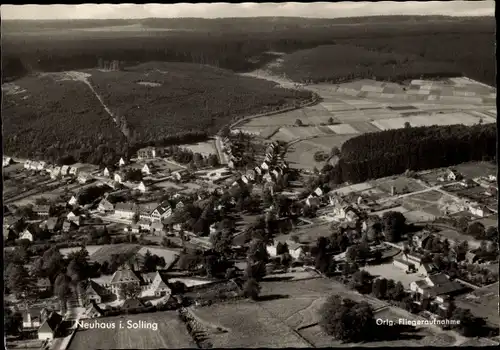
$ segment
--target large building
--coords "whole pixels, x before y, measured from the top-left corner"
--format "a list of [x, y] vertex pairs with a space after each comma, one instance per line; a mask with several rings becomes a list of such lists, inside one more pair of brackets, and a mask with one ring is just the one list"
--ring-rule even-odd
[[140, 159], [149, 159], [156, 158], [159, 154], [157, 153], [159, 153], [157, 149], [153, 147], [148, 147], [140, 149], [137, 152], [137, 158]]
[[121, 218], [129, 219], [133, 219], [136, 214], [138, 214], [138, 208], [136, 204], [132, 203], [117, 203], [115, 207], [115, 216], [117, 216]]

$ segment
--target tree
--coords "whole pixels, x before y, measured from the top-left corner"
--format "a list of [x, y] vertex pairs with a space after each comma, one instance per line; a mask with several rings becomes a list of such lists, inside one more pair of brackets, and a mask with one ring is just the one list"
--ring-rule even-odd
[[265, 242], [263, 240], [255, 239], [250, 243], [250, 245], [247, 252], [247, 259], [252, 262], [267, 262], [268, 260], [268, 255]]
[[340, 156], [341, 153], [339, 148], [335, 146], [335, 147], [332, 148], [330, 154], [332, 156]]
[[300, 127], [303, 126], [303, 122], [299, 119], [296, 119], [295, 124], [295, 125]]
[[256, 279], [252, 278], [250, 278], [246, 280], [244, 284], [243, 289], [244, 296], [253, 300], [258, 300], [259, 295], [261, 288], [259, 284]]
[[384, 278], [380, 279], [377, 279], [373, 281], [372, 286], [372, 294], [376, 297], [380, 299], [385, 299], [387, 295], [387, 280]]
[[411, 128], [411, 124], [409, 122], [405, 122], [404, 125], [405, 128]]
[[404, 233], [406, 226], [406, 219], [402, 213], [393, 211], [390, 211], [383, 214], [382, 219], [383, 228], [386, 239], [390, 242], [396, 242], [400, 240], [402, 233]]
[[495, 226], [490, 226], [486, 229], [485, 234], [485, 238], [488, 240], [498, 242], [498, 228]]
[[136, 298], [141, 292], [141, 288], [138, 284], [132, 283], [126, 283], [121, 286], [120, 291], [120, 296], [124, 299], [126, 300]]
[[480, 239], [484, 238], [486, 233], [486, 232], [485, 228], [483, 224], [479, 222], [474, 222], [469, 225], [468, 226], [467, 230], [467, 234], [475, 238]]
[[227, 255], [231, 251], [232, 243], [233, 236], [230, 229], [223, 229], [222, 231], [218, 231], [211, 235], [210, 239], [213, 249], [220, 254]]
[[10, 264], [7, 269], [6, 273], [7, 279], [6, 284], [9, 290], [14, 293], [19, 297], [25, 298], [29, 295], [32, 290], [33, 285], [33, 281], [30, 277], [28, 272], [24, 266], [15, 264]]
[[346, 342], [361, 341], [369, 339], [374, 322], [373, 308], [366, 302], [358, 303], [348, 299], [343, 299], [337, 295], [331, 295], [320, 309], [320, 325], [325, 332], [337, 339]]
[[405, 296], [405, 291], [404, 287], [400, 281], [398, 281], [395, 286], [395, 287], [388, 290], [389, 297], [393, 300], [399, 301], [403, 299]]
[[5, 334], [7, 335], [11, 335], [16, 336], [20, 334], [22, 328], [23, 322], [23, 317], [21, 313], [19, 312], [14, 312], [8, 307], [4, 307], [4, 320]]
[[372, 278], [372, 277], [367, 271], [361, 270], [354, 273], [350, 282], [350, 286], [351, 288], [363, 293], [368, 292]]
[[465, 233], [467, 230], [469, 221], [467, 218], [467, 217], [462, 216], [458, 218], [456, 225], [457, 227], [460, 231]]
[[335, 122], [333, 118], [334, 117], [330, 117], [328, 120], [328, 124], [331, 125], [335, 124]]

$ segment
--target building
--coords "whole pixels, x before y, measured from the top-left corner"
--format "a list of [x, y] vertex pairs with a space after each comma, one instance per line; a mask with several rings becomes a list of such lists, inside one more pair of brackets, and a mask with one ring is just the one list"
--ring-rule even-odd
[[143, 193], [147, 192], [147, 188], [144, 183], [144, 182], [141, 181], [137, 187], [135, 188], [142, 193]]
[[250, 183], [250, 179], [245, 175], [242, 175], [240, 179], [242, 179], [240, 180], [246, 184], [249, 184]]
[[57, 217], [49, 217], [46, 221], [44, 225], [47, 230], [51, 232], [52, 232], [56, 231], [60, 229], [62, 225], [62, 221]]
[[51, 207], [48, 205], [36, 205], [33, 207], [33, 211], [36, 215], [41, 216], [49, 216], [50, 211]]
[[410, 261], [399, 258], [394, 258], [393, 261], [393, 265], [397, 267], [406, 271], [413, 272], [415, 272], [417, 268], [416, 269], [415, 263], [414, 263]]
[[62, 177], [69, 175], [69, 171], [70, 167], [67, 165], [63, 165], [61, 168], [61, 176], [64, 176]]
[[118, 217], [127, 219], [132, 220], [137, 213], [138, 215], [138, 208], [136, 204], [132, 203], [117, 203], [115, 207], [115, 216], [119, 216]]
[[484, 217], [491, 214], [491, 212], [486, 206], [477, 204], [473, 204], [469, 205], [469, 212], [474, 215], [480, 217]]
[[439, 272], [439, 268], [433, 263], [422, 263], [419, 267], [417, 271], [418, 274], [422, 276], [429, 276], [431, 275]]
[[451, 169], [447, 171], [446, 176], [447, 180], [450, 181], [456, 181], [461, 179], [463, 177], [455, 170], [451, 170]]
[[154, 221], [162, 221], [162, 220], [171, 216], [173, 212], [172, 208], [169, 202], [165, 201], [165, 202], [161, 203], [158, 207], [153, 210], [151, 214], [151, 220]]
[[269, 170], [270, 166], [271, 165], [267, 162], [265, 161], [261, 164], [260, 168], [261, 166], [261, 169], [265, 170]]
[[124, 173], [122, 172], [116, 172], [113, 177], [114, 181], [118, 183], [122, 183], [126, 181], [126, 177]]
[[151, 175], [152, 169], [152, 165], [148, 164], [144, 164], [144, 165], [141, 169], [142, 174], [145, 175]]
[[22, 325], [23, 329], [31, 329], [35, 328], [38, 329], [41, 325], [42, 324], [41, 319], [41, 315], [37, 315], [36, 312], [33, 312], [28, 308], [22, 312], [23, 319], [23, 323]]
[[155, 221], [151, 224], [150, 229], [151, 233], [155, 234], [156, 235], [161, 235], [165, 233], [165, 229], [163, 223], [160, 221]]
[[426, 298], [430, 298], [435, 299], [438, 303], [442, 303], [447, 300], [451, 296], [457, 295], [465, 290], [465, 287], [459, 283], [455, 281], [451, 281], [445, 274], [440, 273], [438, 274], [430, 275], [423, 280], [415, 281], [410, 284], [410, 290], [417, 294], [420, 301]]
[[247, 171], [246, 174], [247, 179], [249, 179], [251, 181], [255, 181], [256, 177], [256, 171], [251, 169]]
[[180, 170], [172, 173], [173, 178], [178, 181], [182, 181], [182, 180], [187, 178], [188, 172], [185, 170]]
[[34, 240], [34, 236], [33, 235], [29, 230], [30, 229], [26, 229], [19, 235], [19, 239], [28, 240], [31, 242]]
[[121, 158], [120, 159], [118, 163], [118, 166], [121, 167], [126, 165], [126, 162], [124, 158], [123, 157]]
[[11, 157], [3, 157], [3, 167], [6, 167], [13, 163], [13, 161]]
[[133, 299], [129, 299], [124, 302], [121, 307], [122, 310], [137, 310], [145, 307], [145, 306], [139, 299], [135, 298]]
[[149, 220], [144, 219], [140, 219], [137, 224], [140, 230], [149, 231], [151, 230], [151, 221]]
[[261, 168], [257, 166], [257, 167], [254, 168], [256, 175], [257, 176], [263, 175], [262, 174], [263, 172]]
[[51, 172], [50, 175], [51, 178], [54, 179], [62, 175], [61, 172], [61, 170], [62, 168], [58, 166], [55, 166]]
[[[293, 259], [299, 259], [303, 253], [303, 246], [299, 243], [292, 242], [287, 240], [286, 243], [287, 249], [288, 247], [288, 252]], [[276, 240], [273, 244], [266, 246], [266, 249], [270, 257], [276, 257], [277, 255], [277, 251], [278, 243]]]
[[497, 180], [497, 176], [495, 175], [489, 175], [488, 178], [489, 181], [496, 182]]
[[315, 207], [319, 207], [321, 203], [320, 199], [317, 197], [310, 195], [306, 200], [306, 204], [309, 206]]
[[90, 280], [87, 288], [85, 292], [86, 300], [86, 301], [91, 303], [94, 302], [98, 304], [102, 303], [103, 301], [110, 297], [110, 294], [108, 290], [97, 283], [91, 280]]
[[159, 154], [158, 150], [154, 147], [148, 147], [140, 149], [137, 152], [137, 158], [140, 159], [151, 159], [155, 158], [160, 155]]
[[102, 213], [114, 212], [114, 205], [106, 199], [103, 199], [99, 202], [97, 210]]
[[460, 184], [462, 187], [469, 188], [473, 187], [477, 185], [473, 180], [469, 179], [462, 179], [464, 180], [460, 181]]
[[432, 238], [432, 234], [428, 231], [421, 231], [421, 232], [414, 234], [412, 238], [412, 243], [415, 247], [419, 248], [423, 248], [429, 239]]
[[62, 227], [63, 232], [68, 232], [77, 228], [77, 225], [72, 221], [71, 221], [65, 220]]
[[148, 289], [155, 296], [160, 297], [167, 296], [171, 295], [171, 289], [168, 287], [166, 278], [159, 272], [156, 272], [155, 276], [153, 279], [151, 284]]
[[271, 174], [267, 173], [263, 175], [263, 179], [265, 182], [269, 182], [269, 183], [273, 182], [273, 178], [272, 178]]
[[77, 178], [77, 181], [81, 184], [86, 184], [86, 183], [91, 181], [92, 177], [88, 174], [84, 173], [80, 173]]
[[85, 311], [85, 313], [86, 317], [91, 319], [95, 318], [102, 317], [104, 314], [103, 310], [94, 302], [90, 302]]
[[52, 340], [58, 335], [58, 331], [63, 319], [61, 315], [54, 311], [52, 311], [48, 316], [46, 320], [43, 322], [38, 330], [38, 340]]
[[121, 299], [121, 289], [124, 285], [131, 284], [135, 285], [140, 286], [141, 280], [130, 268], [126, 267], [120, 267], [113, 275], [110, 282], [111, 292], [116, 295], [118, 299]]
[[105, 177], [110, 177], [111, 173], [109, 169], [106, 167], [105, 167], [102, 174]]

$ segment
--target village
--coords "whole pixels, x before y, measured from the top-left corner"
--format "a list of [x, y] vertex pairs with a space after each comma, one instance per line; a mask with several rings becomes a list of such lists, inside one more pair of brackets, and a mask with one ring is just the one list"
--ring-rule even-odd
[[[263, 143], [248, 135], [231, 133], [217, 137], [215, 155], [205, 156], [180, 148], [147, 147], [139, 150], [133, 159], [120, 158], [114, 167], [79, 164], [57, 166], [38, 161], [3, 158], [4, 186], [4, 227], [6, 298], [12, 344], [20, 343], [29, 348], [79, 349], [96, 347], [89, 340], [91, 330], [79, 331], [78, 322], [98, 318], [118, 318], [124, 315], [170, 315], [176, 309], [192, 340], [200, 348], [219, 343], [200, 340], [194, 329], [204, 327], [191, 308], [213, 307], [236, 300], [266, 298], [265, 289], [281, 280], [300, 281], [327, 280], [331, 285], [382, 300], [392, 307], [406, 310], [426, 319], [445, 319], [461, 308], [470, 310], [463, 318], [483, 320], [485, 327], [495, 327], [499, 320], [496, 299], [479, 298], [498, 287], [497, 181], [495, 168], [480, 163], [422, 172], [413, 172], [354, 185], [345, 184], [334, 188], [320, 183], [321, 171], [312, 172], [291, 168], [286, 160], [286, 144], [282, 142]], [[187, 154], [199, 161], [186, 164], [176, 161]], [[499, 336], [490, 330], [483, 338]]]

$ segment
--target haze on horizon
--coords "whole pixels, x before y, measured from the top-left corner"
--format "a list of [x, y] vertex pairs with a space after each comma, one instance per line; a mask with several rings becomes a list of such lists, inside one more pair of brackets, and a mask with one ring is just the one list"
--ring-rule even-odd
[[217, 3], [208, 3], [188, 4], [184, 3], [172, 4], [91, 4], [69, 5], [1, 5], [1, 14], [3, 20], [62, 20], [85, 19], [129, 19], [152, 18], [180, 18], [184, 17], [207, 18], [250, 17], [294, 17], [327, 18], [356, 17], [386, 15], [419, 15], [470, 16], [494, 16], [495, 10], [495, 1], [441, 1], [419, 2], [347, 2], [329, 3], [325, 2], [305, 3], [288, 2], [284, 3], [243, 3], [239, 4]]

